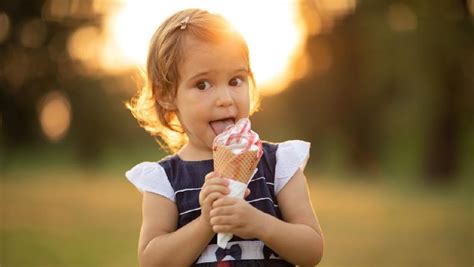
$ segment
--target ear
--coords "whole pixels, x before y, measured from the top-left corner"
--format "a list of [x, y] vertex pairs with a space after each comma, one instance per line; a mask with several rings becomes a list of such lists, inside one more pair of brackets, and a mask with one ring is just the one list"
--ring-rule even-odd
[[160, 99], [157, 99], [158, 104], [163, 108], [170, 111], [173, 111], [177, 109], [173, 98], [168, 96], [169, 97], [164, 97]]
[[166, 101], [160, 100], [158, 100], [159, 105], [164, 108], [164, 109], [169, 110], [171, 111], [176, 110], [176, 106], [172, 103]]

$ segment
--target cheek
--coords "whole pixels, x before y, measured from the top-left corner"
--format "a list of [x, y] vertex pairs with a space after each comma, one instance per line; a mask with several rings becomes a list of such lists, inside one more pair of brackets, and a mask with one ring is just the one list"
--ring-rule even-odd
[[198, 104], [199, 106], [199, 101], [197, 101], [197, 97], [193, 94], [195, 92], [189, 91], [183, 91], [186, 89], [179, 91], [178, 89], [178, 95], [177, 93], [176, 101], [178, 109], [180, 109], [182, 113], [186, 111], [187, 112], [188, 112], [193, 109], [195, 109]]
[[208, 114], [210, 109], [209, 106], [209, 98], [200, 97], [196, 95], [197, 96], [188, 96], [187, 100], [181, 102], [181, 113], [183, 116], [183, 120], [190, 124], [200, 123], [201, 122], [208, 119]]
[[245, 112], [248, 113], [250, 108], [250, 97], [249, 90], [247, 87], [244, 92], [240, 94], [240, 99], [239, 103], [240, 103], [242, 110], [243, 108]]
[[247, 86], [247, 89], [245, 89], [245, 93], [243, 93], [242, 100], [247, 108], [248, 109], [250, 109], [250, 90]]

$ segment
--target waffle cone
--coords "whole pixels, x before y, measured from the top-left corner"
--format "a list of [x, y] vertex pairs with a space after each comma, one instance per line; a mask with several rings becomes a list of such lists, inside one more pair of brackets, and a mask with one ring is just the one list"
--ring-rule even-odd
[[259, 160], [257, 157], [257, 151], [247, 151], [241, 154], [236, 155], [232, 153], [232, 151], [222, 146], [218, 146], [213, 150], [214, 166], [214, 171], [216, 171], [221, 175], [226, 178], [228, 178], [247, 184], [251, 177], [254, 172]]

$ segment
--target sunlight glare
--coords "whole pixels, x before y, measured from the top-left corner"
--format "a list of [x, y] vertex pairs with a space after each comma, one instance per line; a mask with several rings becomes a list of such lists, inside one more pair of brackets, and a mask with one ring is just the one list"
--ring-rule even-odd
[[206, 9], [211, 12], [223, 14], [241, 32], [248, 43], [250, 52], [251, 64], [259, 88], [265, 88], [262, 94], [274, 94], [284, 89], [285, 83], [288, 79], [288, 69], [289, 63], [301, 47], [303, 39], [301, 28], [298, 24], [296, 2], [291, 0], [271, 1], [253, 1], [247, 0], [228, 2], [214, 0], [200, 1], [197, 6], [196, 1], [169, 1], [165, 3], [158, 1], [131, 0], [124, 2], [122, 8], [118, 9], [116, 13], [111, 15], [105, 22], [109, 37], [105, 45], [102, 61], [103, 65], [113, 71], [122, 68], [137, 65], [143, 69], [145, 65], [148, 43], [153, 33], [161, 22], [173, 13], [184, 8], [195, 7]]

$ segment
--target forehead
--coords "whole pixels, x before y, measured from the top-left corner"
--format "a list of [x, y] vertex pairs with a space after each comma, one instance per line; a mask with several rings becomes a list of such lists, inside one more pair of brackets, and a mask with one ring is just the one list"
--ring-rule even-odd
[[186, 39], [183, 56], [179, 65], [179, 73], [183, 80], [197, 73], [202, 72], [234, 71], [238, 69], [248, 69], [248, 62], [246, 54], [241, 42], [233, 38], [219, 41], [220, 42], [206, 42], [194, 37], [188, 36]]

